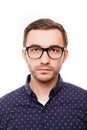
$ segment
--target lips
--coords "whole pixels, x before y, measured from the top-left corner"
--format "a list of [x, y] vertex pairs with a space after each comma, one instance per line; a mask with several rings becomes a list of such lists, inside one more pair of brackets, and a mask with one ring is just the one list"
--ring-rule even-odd
[[51, 71], [48, 69], [40, 69], [40, 71]]
[[47, 72], [51, 71], [51, 69], [47, 68], [39, 68], [38, 71], [46, 73]]

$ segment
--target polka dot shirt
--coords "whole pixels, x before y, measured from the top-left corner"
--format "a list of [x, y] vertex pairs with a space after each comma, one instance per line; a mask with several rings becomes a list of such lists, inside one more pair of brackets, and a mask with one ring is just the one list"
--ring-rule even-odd
[[43, 105], [37, 100], [36, 96], [29, 87], [30, 75], [28, 75], [26, 83], [21, 87], [8, 94], [4, 96], [0, 99], [0, 130], [87, 130], [87, 91], [81, 88], [69, 83], [64, 82], [61, 78], [61, 77], [56, 85], [51, 91], [49, 95], [50, 98], [48, 102], [44, 105]]

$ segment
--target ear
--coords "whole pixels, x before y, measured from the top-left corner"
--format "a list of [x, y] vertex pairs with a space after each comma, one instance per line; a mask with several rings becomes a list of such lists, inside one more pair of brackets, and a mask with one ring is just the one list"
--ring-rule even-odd
[[27, 57], [26, 50], [24, 49], [22, 49], [22, 55], [25, 61], [26, 63], [27, 61]]
[[64, 53], [63, 60], [63, 64], [65, 62], [68, 56], [68, 50], [65, 50]]

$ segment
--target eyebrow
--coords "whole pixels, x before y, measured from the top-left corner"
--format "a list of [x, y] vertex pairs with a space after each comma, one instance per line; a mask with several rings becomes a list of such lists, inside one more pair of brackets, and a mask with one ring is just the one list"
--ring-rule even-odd
[[[33, 44], [29, 46], [25, 46], [28, 47], [36, 47], [45, 48], [45, 47], [43, 47], [37, 44]], [[46, 48], [54, 47], [58, 47], [62, 49], [62, 48], [66, 48], [64, 47], [62, 47], [58, 45], [53, 45], [46, 47]]]

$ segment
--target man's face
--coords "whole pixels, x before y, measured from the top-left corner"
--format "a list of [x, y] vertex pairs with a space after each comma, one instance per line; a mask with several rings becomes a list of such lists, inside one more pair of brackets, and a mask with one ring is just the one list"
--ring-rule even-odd
[[[44, 52], [42, 56], [38, 59], [33, 59], [29, 58], [26, 52], [25, 51], [21, 51], [23, 52], [23, 55], [27, 63], [29, 70], [31, 74], [31, 78], [32, 77], [36, 80], [40, 81], [41, 82], [48, 82], [58, 77], [58, 74], [61, 68], [62, 64], [65, 60], [67, 56], [67, 51], [64, 52], [62, 57], [59, 59], [52, 59], [48, 56], [47, 52]], [[63, 38], [61, 32], [57, 29], [52, 29], [48, 30], [31, 30], [28, 34], [26, 42], [26, 45], [27, 47], [33, 45], [37, 45], [43, 48], [49, 48], [51, 46], [58, 45], [56, 46], [64, 47], [64, 43]]]

